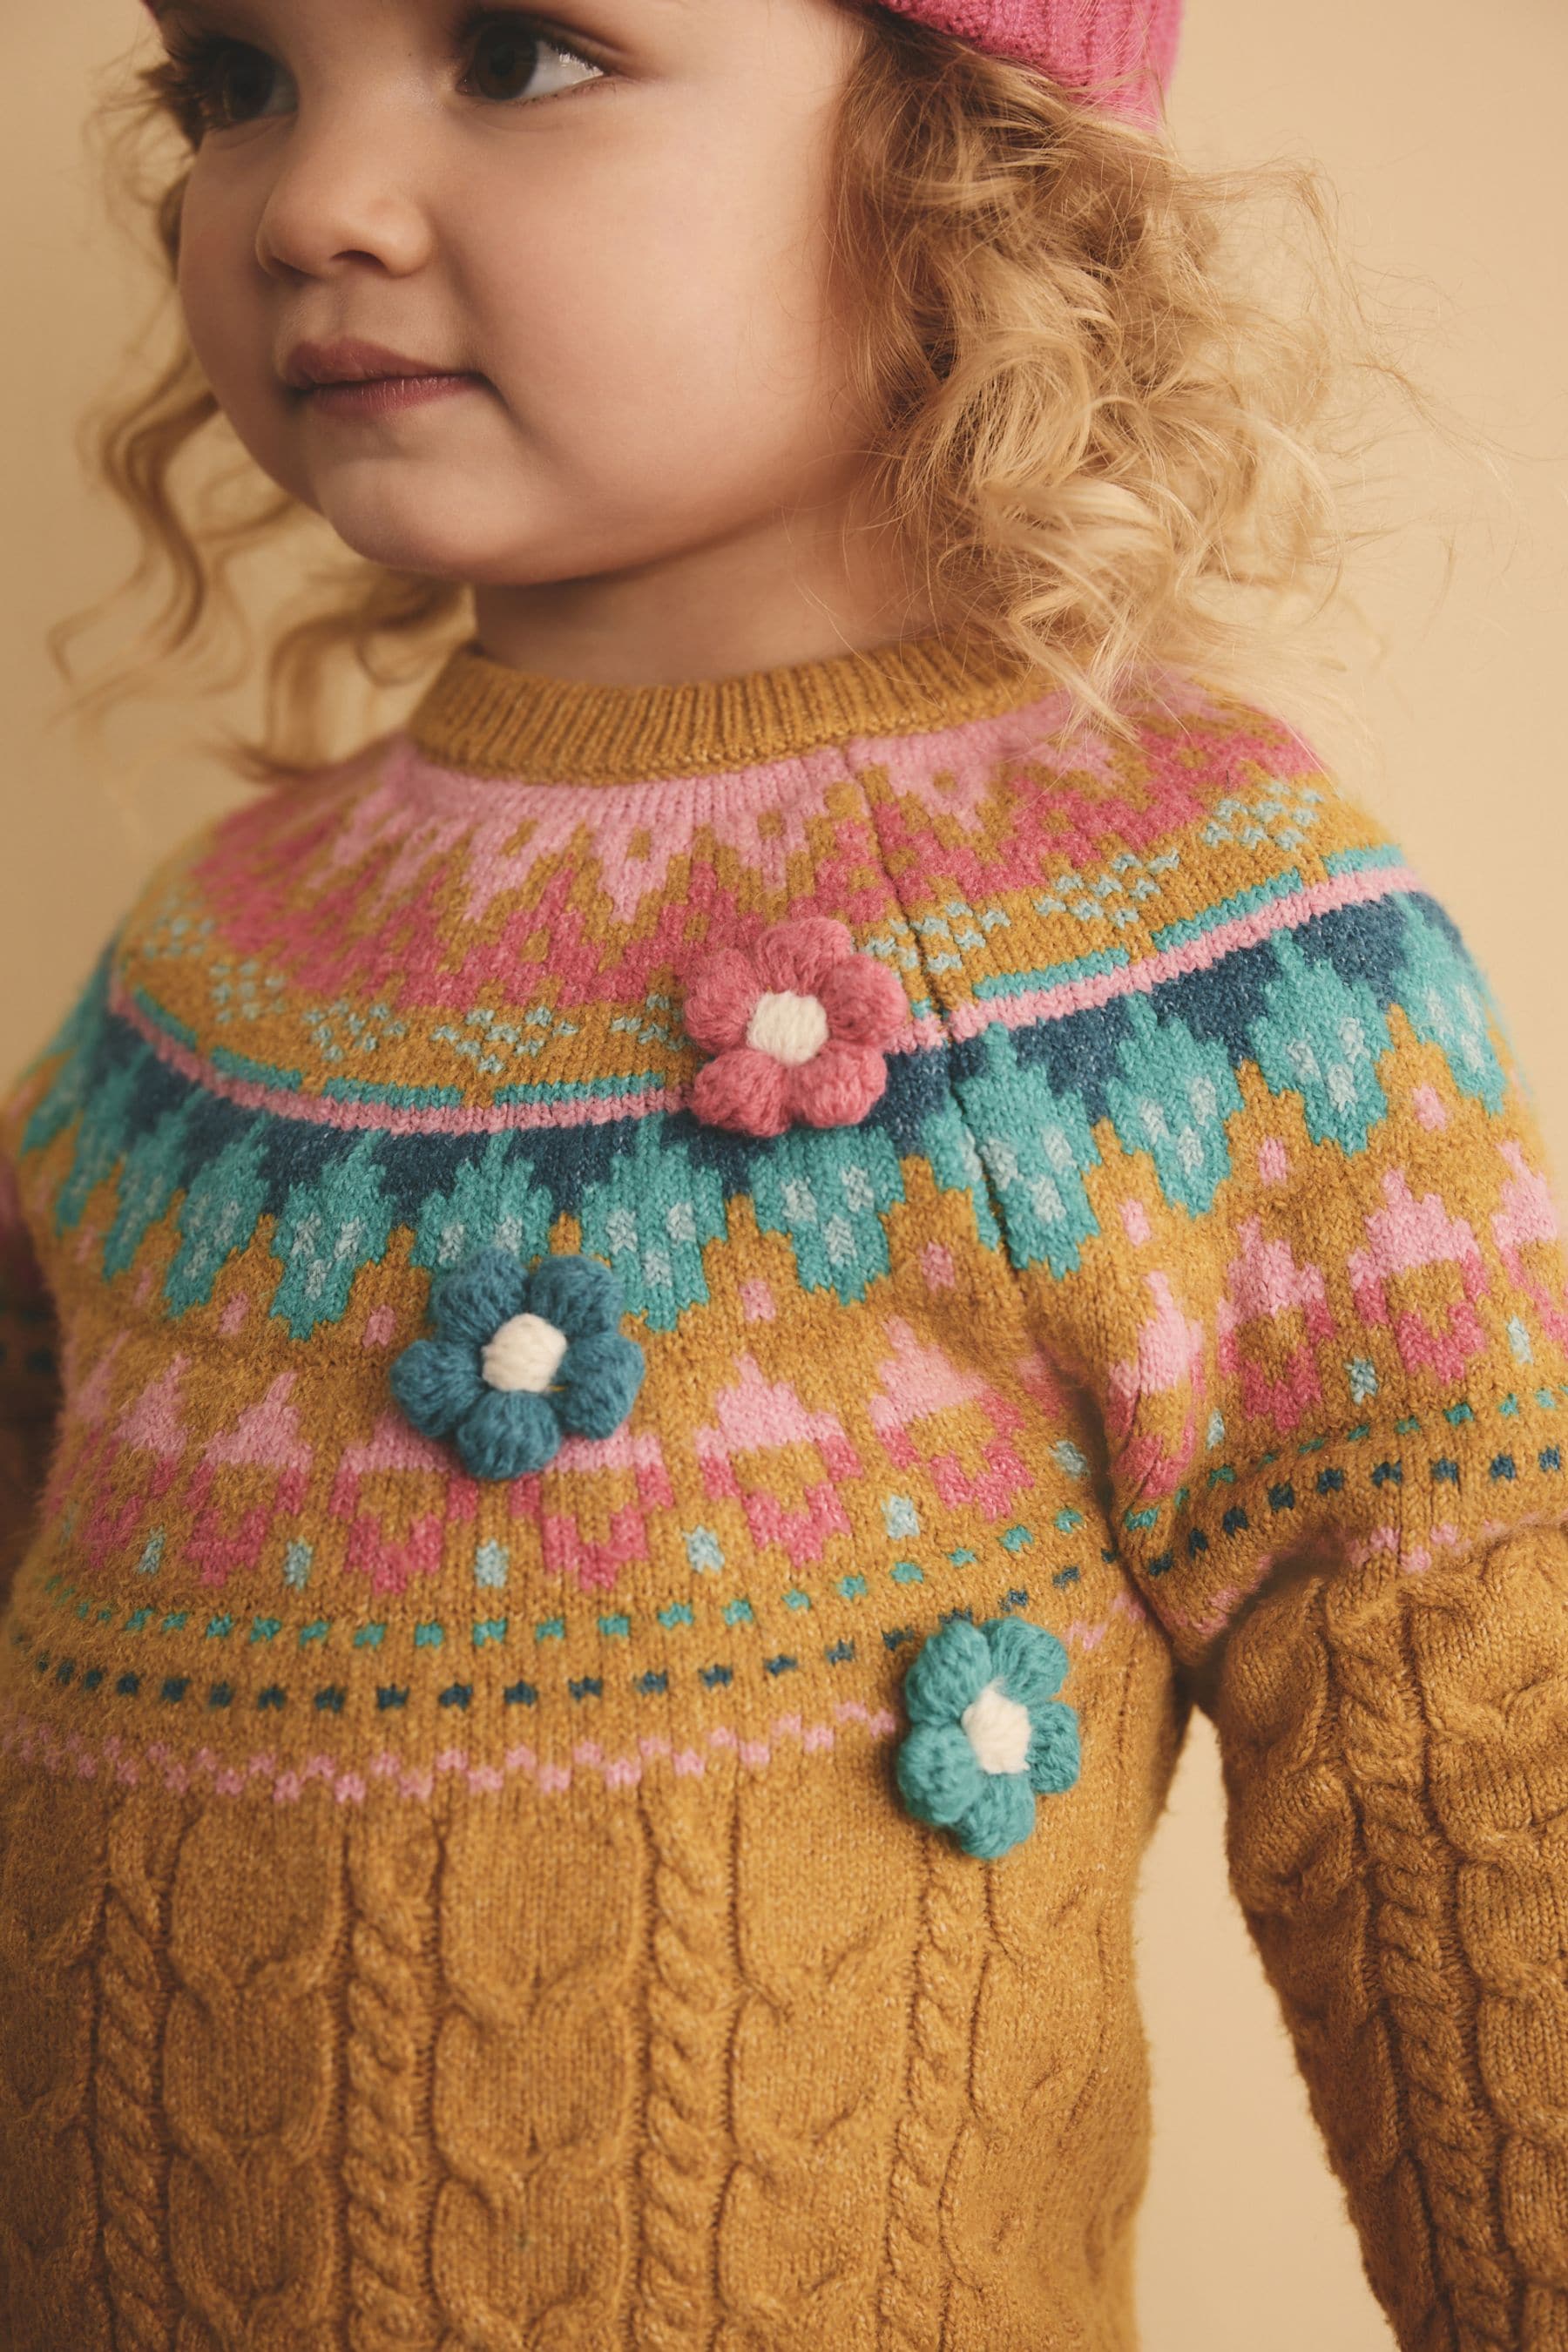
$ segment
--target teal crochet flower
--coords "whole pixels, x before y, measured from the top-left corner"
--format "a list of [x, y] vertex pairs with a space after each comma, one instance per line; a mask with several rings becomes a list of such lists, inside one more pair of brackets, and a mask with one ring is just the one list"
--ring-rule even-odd
[[494, 1248], [476, 1256], [433, 1285], [430, 1310], [438, 1337], [416, 1340], [390, 1366], [390, 1384], [407, 1419], [426, 1435], [453, 1438], [464, 1466], [477, 1478], [500, 1482], [541, 1470], [557, 1454], [566, 1433], [606, 1438], [625, 1423], [639, 1389], [645, 1370], [642, 1349], [616, 1329], [623, 1309], [620, 1284], [600, 1261], [582, 1255], [548, 1255], [530, 1274], [512, 1253]]
[[1046, 1629], [1016, 1616], [990, 1619], [979, 1627], [958, 1615], [925, 1642], [905, 1677], [904, 1700], [912, 1727], [897, 1749], [894, 1769], [910, 1813], [937, 1827], [952, 1828], [964, 1853], [988, 1859], [998, 1857], [1029, 1835], [1035, 1824], [1036, 1794], [1064, 1791], [1078, 1780], [1080, 1759], [1078, 1717], [1073, 1706], [1052, 1698], [1066, 1673], [1068, 1656], [1061, 1642]]

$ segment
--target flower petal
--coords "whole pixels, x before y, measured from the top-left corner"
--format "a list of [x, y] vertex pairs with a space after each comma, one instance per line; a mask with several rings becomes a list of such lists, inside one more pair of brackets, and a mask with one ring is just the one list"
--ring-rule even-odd
[[447, 1341], [420, 1338], [405, 1348], [389, 1367], [388, 1382], [407, 1421], [423, 1433], [438, 1439], [448, 1435], [465, 1413], [487, 1392], [476, 1349]]
[[[546, 1255], [533, 1269], [529, 1284], [527, 1307], [573, 1340], [616, 1328], [624, 1308], [621, 1284], [610, 1267], [590, 1256], [575, 1254]], [[557, 1377], [564, 1378], [564, 1367]]]
[[505, 1481], [542, 1469], [560, 1449], [563, 1429], [547, 1398], [529, 1391], [502, 1391], [488, 1389], [478, 1403], [465, 1415], [457, 1431], [456, 1444], [467, 1470], [479, 1480]]
[[955, 1721], [993, 1676], [991, 1650], [982, 1632], [965, 1618], [954, 1617], [942, 1629], [927, 1638], [907, 1673], [902, 1686], [905, 1709], [912, 1721], [929, 1724]]
[[994, 1672], [1001, 1677], [1007, 1695], [1034, 1712], [1059, 1689], [1068, 1668], [1068, 1654], [1059, 1640], [1046, 1628], [1018, 1616], [988, 1620], [983, 1630], [990, 1643]]
[[1080, 1770], [1079, 1721], [1074, 1707], [1048, 1699], [1038, 1711], [1031, 1709], [1034, 1720], [1026, 1770], [1031, 1788], [1041, 1793], [1061, 1792], [1076, 1783]]
[[754, 1048], [743, 1047], [722, 1054], [698, 1071], [693, 1086], [692, 1106], [697, 1117], [707, 1124], [757, 1137], [782, 1134], [791, 1122], [785, 1104], [787, 1080], [794, 1075], [772, 1056]]
[[984, 1776], [987, 1784], [956, 1829], [960, 1844], [965, 1853], [984, 1859], [995, 1859], [1026, 1839], [1036, 1826], [1036, 1801], [1026, 1776], [1023, 1772]]
[[441, 1339], [479, 1348], [487, 1342], [506, 1320], [522, 1310], [528, 1280], [521, 1263], [512, 1252], [493, 1248], [479, 1252], [437, 1279], [432, 1288], [430, 1306], [432, 1318]]
[[887, 1076], [884, 1059], [877, 1048], [830, 1039], [810, 1061], [786, 1072], [785, 1106], [811, 1126], [822, 1128], [856, 1124], [866, 1116], [885, 1091]]
[[635, 1341], [616, 1332], [601, 1332], [574, 1341], [562, 1362], [558, 1376], [563, 1391], [552, 1402], [564, 1428], [589, 1438], [603, 1439], [614, 1433], [626, 1420], [641, 1385], [645, 1370], [644, 1351]]
[[695, 973], [686, 987], [683, 1007], [684, 1025], [694, 1042], [713, 1053], [742, 1045], [749, 1022], [763, 988], [749, 957], [733, 947], [716, 950]]
[[891, 968], [868, 955], [856, 954], [841, 961], [826, 977], [818, 993], [827, 1018], [832, 1036], [884, 1050], [909, 1020], [909, 1003], [902, 982]]
[[752, 963], [765, 991], [819, 995], [830, 971], [853, 952], [853, 935], [842, 921], [820, 916], [810, 915], [783, 919], [764, 929], [752, 952]]
[[895, 1759], [895, 1775], [906, 1808], [914, 1817], [939, 1827], [952, 1826], [972, 1811], [983, 1793], [981, 1784], [986, 1779], [963, 1732], [954, 1724], [921, 1726], [910, 1732], [900, 1745]]

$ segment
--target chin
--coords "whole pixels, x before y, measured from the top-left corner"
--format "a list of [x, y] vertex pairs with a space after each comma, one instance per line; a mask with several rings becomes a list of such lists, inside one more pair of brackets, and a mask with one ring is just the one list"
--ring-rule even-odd
[[364, 515], [326, 500], [316, 509], [343, 544], [363, 560], [393, 571], [465, 581], [478, 577], [490, 549], [480, 549], [452, 530], [449, 519], [433, 515], [424, 518], [389, 516], [384, 509]]
[[511, 577], [518, 561], [526, 561], [536, 539], [526, 499], [519, 500], [517, 536], [499, 538], [493, 469], [488, 486], [467, 469], [429, 472], [400, 458], [390, 465], [351, 467], [313, 485], [310, 503], [344, 543], [363, 559], [389, 568], [445, 577]]

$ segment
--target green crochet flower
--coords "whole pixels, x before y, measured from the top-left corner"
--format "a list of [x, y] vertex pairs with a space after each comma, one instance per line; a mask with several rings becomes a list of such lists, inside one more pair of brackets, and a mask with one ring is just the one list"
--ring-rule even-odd
[[415, 1340], [392, 1364], [389, 1376], [394, 1392], [411, 1423], [431, 1437], [452, 1437], [464, 1465], [476, 1479], [502, 1482], [542, 1469], [555, 1456], [567, 1433], [602, 1440], [626, 1420], [644, 1377], [643, 1350], [616, 1329], [623, 1310], [621, 1286], [609, 1266], [584, 1255], [548, 1255], [530, 1274], [514, 1254], [494, 1248], [479, 1255], [436, 1282], [430, 1307], [437, 1337]]
[[895, 1753], [896, 1778], [907, 1808], [917, 1819], [954, 1831], [964, 1853], [996, 1859], [1032, 1832], [1037, 1794], [1064, 1791], [1077, 1781], [1081, 1759], [1076, 1709], [1053, 1698], [1069, 1663], [1063, 1643], [1047, 1630], [1014, 1615], [988, 1620], [979, 1627], [957, 1615], [924, 1643], [904, 1679], [904, 1700], [912, 1727]]

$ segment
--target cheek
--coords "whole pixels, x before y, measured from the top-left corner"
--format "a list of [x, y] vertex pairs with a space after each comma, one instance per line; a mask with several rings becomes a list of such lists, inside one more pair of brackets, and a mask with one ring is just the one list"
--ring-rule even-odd
[[252, 247], [207, 205], [188, 197], [182, 221], [177, 278], [178, 295], [191, 344], [210, 381], [227, 406], [230, 396], [240, 394], [253, 371], [254, 352], [260, 337], [259, 310], [248, 283]]
[[[544, 422], [547, 404], [600, 433], [609, 427], [647, 441], [663, 414], [690, 440], [699, 419], [727, 415], [741, 403], [758, 424], [798, 404], [816, 381], [821, 304], [811, 240], [820, 231], [733, 167], [728, 180], [705, 156], [677, 176], [662, 170], [613, 190], [547, 191], [523, 207], [498, 199], [474, 218], [504, 224], [500, 232], [467, 236], [465, 268], [497, 378], [520, 413]], [[526, 219], [526, 234], [510, 234], [510, 220]]]
[[208, 384], [243, 447], [271, 478], [297, 497], [304, 494], [288, 434], [277, 378], [269, 306], [256, 269], [254, 234], [246, 225], [226, 220], [209, 207], [188, 205], [182, 224], [176, 288], [188, 341]]

